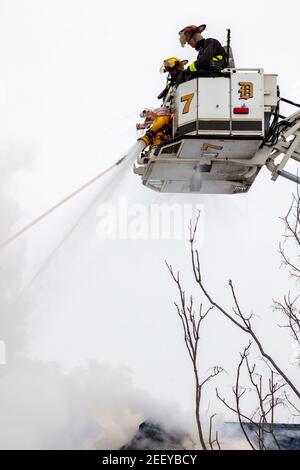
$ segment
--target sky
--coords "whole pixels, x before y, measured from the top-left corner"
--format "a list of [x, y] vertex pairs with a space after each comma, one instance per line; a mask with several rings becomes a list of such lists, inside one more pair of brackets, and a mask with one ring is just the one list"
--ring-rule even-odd
[[[99, 239], [99, 225], [103, 211], [114, 208], [117, 215], [144, 210], [146, 214], [156, 205], [178, 206], [181, 212], [185, 206], [201, 207], [203, 213], [200, 237], [202, 263], [207, 285], [216, 298], [227, 306], [231, 306], [227, 280], [233, 278], [245, 311], [255, 311], [257, 327], [266, 344], [293, 377], [297, 372], [290, 363], [292, 352], [290, 338], [275, 326], [281, 320], [272, 313], [272, 299], [281, 297], [294, 286], [285, 271], [280, 268], [278, 246], [283, 230], [281, 218], [287, 213], [295, 186], [284, 179], [273, 183], [267, 170], [262, 171], [249, 194], [237, 196], [159, 195], [144, 188], [129, 162], [53, 215], [0, 254], [1, 274], [1, 339], [7, 343], [7, 364], [0, 374], [5, 426], [0, 424], [0, 447], [42, 448], [92, 446], [100, 438], [102, 446], [122, 443], [143, 417], [154, 415], [169, 423], [172, 416], [189, 426], [193, 405], [193, 378], [174, 304], [177, 294], [164, 263], [168, 261], [181, 272], [186, 289], [199, 297], [191, 278], [189, 254], [185, 240]], [[214, 2], [213, 8], [195, 1], [152, 4], [151, 8], [137, 1], [103, 3], [99, 1], [68, 0], [40, 1], [0, 0], [0, 96], [1, 240], [5, 238], [122, 156], [137, 139], [135, 127], [142, 109], [160, 104], [155, 98], [165, 85], [165, 77], [158, 72], [164, 58], [172, 56], [193, 60], [195, 51], [180, 46], [177, 32], [188, 24], [207, 24], [206, 37], [215, 37], [225, 44], [227, 28], [231, 28], [234, 54], [238, 67], [263, 67], [267, 73], [278, 73], [282, 96], [300, 102], [300, 71], [295, 55], [298, 33], [299, 3], [287, 0], [282, 18], [282, 1], [252, 1], [250, 5], [234, 1]], [[227, 373], [220, 385], [228, 397], [239, 354], [247, 340], [216, 313], [206, 324], [201, 351], [203, 372], [217, 364], [226, 368]], [[229, 419], [222, 407], [207, 392], [205, 407], [219, 412], [221, 419]], [[28, 421], [34, 415], [26, 443], [20, 430]], [[21, 398], [10, 394], [13, 389], [29, 391]], [[47, 419], [39, 419], [40, 409], [46, 409]], [[44, 388], [49, 391], [43, 402], [40, 391]], [[100, 396], [90, 409], [91, 396]], [[293, 109], [283, 106], [282, 113], [292, 113]], [[52, 421], [51, 414], [61, 417], [57, 423]], [[78, 403], [83, 403], [77, 417]]]

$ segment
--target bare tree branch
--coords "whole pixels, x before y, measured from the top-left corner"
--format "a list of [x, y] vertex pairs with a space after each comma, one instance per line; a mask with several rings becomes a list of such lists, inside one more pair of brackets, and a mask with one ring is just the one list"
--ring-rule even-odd
[[207, 450], [200, 413], [203, 388], [210, 382], [218, 376], [224, 371], [221, 367], [215, 367], [210, 371], [208, 376], [202, 381], [200, 379], [200, 375], [198, 365], [199, 347], [201, 326], [214, 307], [210, 307], [203, 313], [203, 306], [201, 305], [196, 316], [193, 297], [190, 297], [189, 303], [186, 302], [186, 294], [182, 287], [179, 273], [175, 274], [172, 266], [166, 263], [167, 267], [178, 290], [180, 301], [180, 305], [175, 303], [176, 309], [182, 324], [184, 335], [184, 339], [187, 350], [192, 363], [195, 380], [195, 413], [199, 438], [201, 446], [203, 450]]
[[[205, 441], [203, 428], [200, 417], [200, 411], [203, 388], [211, 381], [217, 378], [224, 370], [220, 367], [216, 367], [209, 371], [208, 375], [201, 381], [197, 362], [199, 354], [199, 349], [201, 325], [214, 308], [251, 339], [248, 346], [244, 349], [237, 367], [235, 384], [232, 389], [235, 399], [235, 405], [230, 405], [225, 398], [221, 398], [217, 388], [216, 390], [217, 398], [223, 403], [226, 408], [237, 415], [241, 429], [251, 449], [256, 450], [251, 434], [252, 431], [256, 437], [259, 450], [267, 450], [268, 444], [274, 442], [279, 450], [280, 446], [275, 432], [276, 410], [279, 406], [292, 407], [300, 416], [300, 409], [291, 401], [285, 389], [288, 387], [296, 397], [300, 400], [300, 390], [279, 365], [272, 355], [267, 352], [253, 325], [253, 313], [247, 314], [243, 311], [236, 292], [233, 281], [229, 280], [229, 286], [233, 302], [232, 311], [229, 311], [213, 298], [206, 287], [203, 278], [201, 267], [199, 251], [195, 248], [196, 237], [201, 215], [199, 210], [194, 226], [191, 221], [189, 228], [191, 263], [194, 278], [202, 294], [209, 304], [209, 308], [203, 313], [203, 304], [196, 313], [193, 296], [187, 301], [185, 292], [182, 287], [179, 273], [175, 274], [172, 267], [166, 263], [169, 271], [178, 289], [180, 303], [175, 305], [182, 324], [187, 351], [192, 362], [195, 379], [196, 418], [200, 443], [203, 449], [207, 448]], [[288, 245], [292, 240], [300, 248], [300, 187], [298, 186], [287, 214], [283, 220], [285, 228], [284, 242], [280, 244], [279, 251], [283, 266], [289, 269], [291, 277], [300, 283], [300, 254], [294, 259], [287, 252]], [[281, 301], [273, 301], [274, 311], [279, 312], [285, 319], [284, 324], [278, 326], [290, 331], [292, 338], [300, 344], [300, 309], [298, 305], [300, 296], [293, 298], [290, 293]], [[212, 451], [216, 445], [219, 449], [218, 432], [213, 440], [213, 422], [215, 415], [210, 418], [208, 442]], [[254, 394], [256, 405], [250, 416], [243, 410], [249, 393]], [[252, 343], [256, 346], [264, 365], [251, 364], [250, 357]], [[248, 384], [250, 388], [241, 385], [242, 376]], [[264, 371], [267, 367], [269, 374]]]
[[242, 312], [237, 299], [232, 281], [229, 281], [229, 283], [236, 308], [236, 312], [239, 320], [237, 320], [214, 300], [205, 287], [202, 278], [199, 259], [200, 259], [198, 250], [196, 250], [194, 246], [197, 229], [200, 219], [200, 214], [198, 214], [197, 220], [194, 229], [191, 228], [191, 237], [190, 241], [192, 266], [196, 283], [198, 284], [202, 292], [209, 302], [215, 308], [240, 329], [252, 338], [256, 344], [261, 354], [270, 364], [275, 371], [280, 375], [293, 391], [300, 400], [300, 392], [293, 382], [274, 360], [271, 355], [264, 350], [262, 343], [254, 331], [251, 324], [251, 316], [245, 316]]

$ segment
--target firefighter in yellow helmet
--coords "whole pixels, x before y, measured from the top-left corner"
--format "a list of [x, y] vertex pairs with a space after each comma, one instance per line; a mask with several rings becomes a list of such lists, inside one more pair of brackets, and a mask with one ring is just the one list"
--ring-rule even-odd
[[[137, 139], [143, 141], [148, 145], [159, 145], [165, 141], [170, 140], [171, 136], [171, 125], [173, 116], [172, 115], [169, 108], [163, 105], [159, 110], [156, 110], [156, 116], [149, 130], [146, 132], [144, 136]], [[157, 98], [165, 100], [171, 88], [177, 84], [178, 79], [183, 72], [185, 65], [189, 62], [186, 60], [182, 60], [176, 57], [165, 59], [160, 69], [161, 74], [168, 73], [167, 84], [165, 88]]]
[[158, 97], [158, 99], [165, 99], [170, 89], [174, 86], [180, 83], [180, 78], [184, 71], [185, 65], [189, 62], [186, 60], [182, 60], [176, 57], [172, 57], [165, 60], [164, 61], [160, 69], [161, 74], [168, 73], [167, 83], [165, 88]]

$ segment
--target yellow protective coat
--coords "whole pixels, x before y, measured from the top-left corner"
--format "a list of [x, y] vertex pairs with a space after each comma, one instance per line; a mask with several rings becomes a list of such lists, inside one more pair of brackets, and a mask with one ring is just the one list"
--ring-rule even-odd
[[144, 136], [138, 139], [138, 140], [142, 140], [148, 145], [154, 144], [155, 145], [159, 145], [163, 142], [167, 140], [165, 133], [163, 131], [166, 127], [170, 125], [172, 120], [172, 116], [168, 115], [164, 115], [166, 116], [160, 116], [155, 119], [151, 126], [151, 127]]

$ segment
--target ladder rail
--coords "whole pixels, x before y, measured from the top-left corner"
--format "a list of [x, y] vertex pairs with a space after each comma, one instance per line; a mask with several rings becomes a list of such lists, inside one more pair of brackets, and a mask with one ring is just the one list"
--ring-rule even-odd
[[[298, 184], [300, 183], [300, 178], [292, 173], [285, 170], [285, 168], [289, 160], [292, 159], [300, 164], [300, 114], [298, 110], [285, 120], [291, 124], [286, 130], [282, 132], [278, 141], [273, 147], [270, 152], [270, 156], [266, 163], [266, 166], [272, 174], [272, 180], [276, 182], [279, 176], [283, 177]], [[277, 164], [275, 162], [276, 159], [282, 155], [281, 161]], [[298, 106], [294, 103], [290, 102], [290, 104], [294, 104]]]

